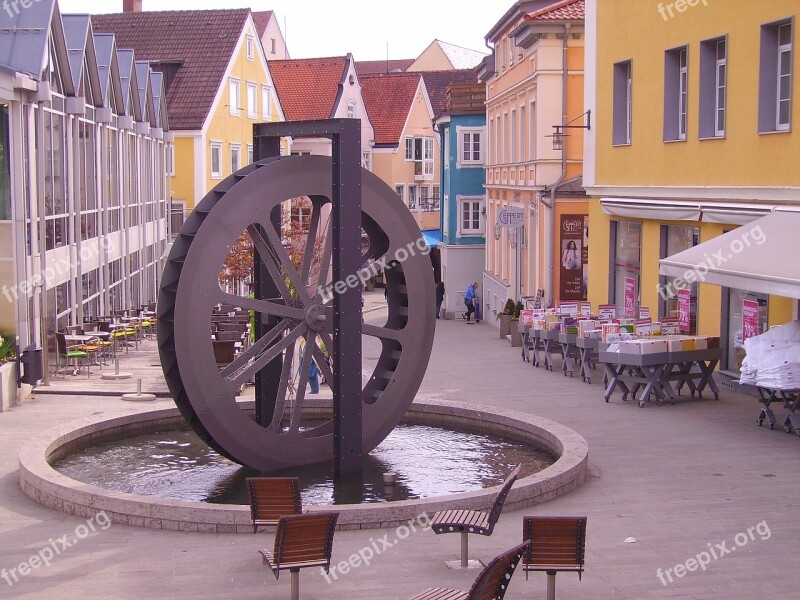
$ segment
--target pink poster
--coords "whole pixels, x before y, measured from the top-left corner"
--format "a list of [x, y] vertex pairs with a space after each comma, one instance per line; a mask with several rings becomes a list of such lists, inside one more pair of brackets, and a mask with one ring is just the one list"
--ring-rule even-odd
[[630, 277], [625, 277], [624, 280], [625, 310], [625, 317], [636, 317], [636, 298], [635, 279]]
[[758, 301], [745, 298], [742, 305], [742, 335], [743, 341], [758, 335], [759, 307]]
[[680, 289], [678, 293], [679, 317], [680, 331], [684, 333], [690, 332], [691, 328], [690, 318], [691, 292], [687, 289]]

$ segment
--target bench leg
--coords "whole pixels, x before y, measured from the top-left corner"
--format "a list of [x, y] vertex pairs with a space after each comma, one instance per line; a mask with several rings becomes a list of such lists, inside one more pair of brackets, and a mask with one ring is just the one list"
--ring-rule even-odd
[[468, 568], [469, 564], [468, 553], [468, 536], [469, 534], [465, 531], [461, 531], [461, 568]]
[[290, 572], [290, 596], [291, 600], [299, 600], [299, 582], [300, 584], [299, 578], [300, 574], [299, 569], [295, 570], [293, 568]]
[[547, 600], [555, 600], [555, 589], [556, 575], [556, 571], [547, 571]]

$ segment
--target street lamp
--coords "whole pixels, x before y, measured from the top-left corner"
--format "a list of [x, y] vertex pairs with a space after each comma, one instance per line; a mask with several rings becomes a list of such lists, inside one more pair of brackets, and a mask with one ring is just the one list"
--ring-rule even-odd
[[[591, 130], [591, 110], [587, 110], [585, 113], [563, 125], [553, 125], [554, 133], [551, 135], [545, 137], [552, 137], [552, 146], [554, 150], [564, 150], [564, 138], [569, 136], [564, 130], [573, 128]], [[573, 125], [571, 124], [586, 116], [586, 125]]]

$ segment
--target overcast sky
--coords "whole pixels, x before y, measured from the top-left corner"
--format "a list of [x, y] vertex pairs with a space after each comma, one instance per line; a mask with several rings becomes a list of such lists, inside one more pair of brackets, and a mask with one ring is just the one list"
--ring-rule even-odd
[[[286, 38], [291, 58], [301, 58], [343, 55], [350, 51], [357, 60], [378, 60], [387, 58], [387, 51], [390, 59], [415, 58], [435, 39], [471, 49], [486, 52], [484, 36], [513, 4], [513, 0], [498, 2], [482, 0], [402, 0], [396, 3], [368, 0], [333, 1], [322, 0], [143, 0], [144, 10], [177, 10], [244, 7], [249, 5], [254, 11], [274, 10]], [[122, 0], [58, 0], [62, 13], [117, 12], [122, 11]]]

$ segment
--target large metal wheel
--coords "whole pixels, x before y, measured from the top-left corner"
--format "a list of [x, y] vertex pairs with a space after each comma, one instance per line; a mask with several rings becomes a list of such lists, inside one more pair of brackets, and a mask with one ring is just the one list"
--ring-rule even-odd
[[[232, 460], [264, 472], [333, 459], [332, 421], [310, 428], [300, 428], [308, 372], [299, 373], [297, 391], [292, 395], [292, 365], [297, 363], [298, 341], [303, 339], [329, 383], [334, 378], [317, 343], [319, 339], [332, 349], [332, 300], [318, 292], [330, 286], [331, 236], [327, 234], [332, 172], [330, 157], [305, 156], [271, 159], [251, 165], [224, 180], [204, 198], [184, 224], [172, 248], [162, 279], [158, 305], [158, 341], [162, 365], [171, 394], [189, 424], [206, 443]], [[382, 325], [362, 324], [362, 347], [369, 346], [377, 359], [373, 372], [344, 375], [363, 378], [363, 453], [373, 450], [397, 425], [418, 391], [428, 363], [435, 330], [433, 270], [415, 221], [392, 189], [370, 172], [362, 169], [362, 228], [370, 240], [362, 261], [384, 261], [388, 266], [388, 317]], [[216, 365], [210, 333], [213, 308], [221, 303], [256, 311], [278, 323], [222, 370]], [[219, 285], [219, 275], [229, 249], [243, 231], [248, 231], [260, 258], [281, 294], [278, 298], [256, 299], [225, 293]], [[294, 267], [270, 219], [287, 199], [308, 196], [313, 204], [306, 256], [299, 269]], [[274, 361], [281, 361], [281, 379], [271, 422], [260, 424], [236, 405], [237, 390], [257, 372]], [[317, 274], [313, 274], [311, 245], [323, 238]]]

